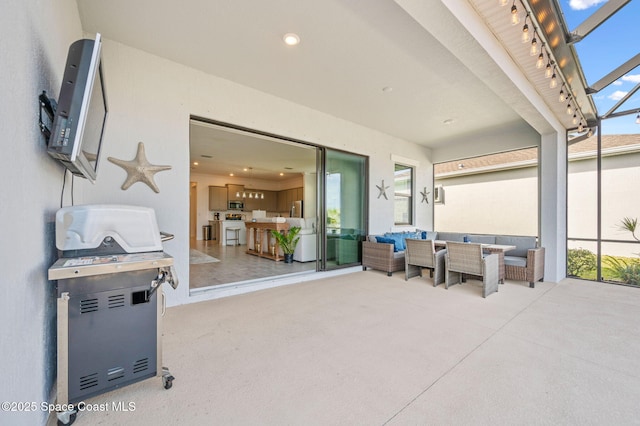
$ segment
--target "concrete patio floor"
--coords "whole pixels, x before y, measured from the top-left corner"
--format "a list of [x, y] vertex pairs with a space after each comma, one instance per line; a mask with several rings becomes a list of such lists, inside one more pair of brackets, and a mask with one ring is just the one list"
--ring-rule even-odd
[[443, 284], [434, 289], [430, 279], [417, 277], [405, 282], [401, 271], [392, 277], [376, 271], [367, 271], [167, 309], [164, 321], [164, 363], [175, 377], [172, 389], [164, 391], [157, 377], [87, 400], [89, 404], [134, 403], [135, 411], [80, 412], [76, 425], [144, 425], [177, 424], [200, 425], [328, 425], [391, 425], [636, 424], [640, 423], [640, 289], [568, 279], [558, 284], [539, 283], [531, 290], [527, 283], [507, 281], [500, 291], [483, 300], [477, 280], [445, 290]]

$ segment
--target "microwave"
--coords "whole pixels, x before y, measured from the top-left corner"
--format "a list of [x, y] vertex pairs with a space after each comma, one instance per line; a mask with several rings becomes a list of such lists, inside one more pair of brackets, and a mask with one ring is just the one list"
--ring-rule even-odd
[[244, 208], [244, 203], [241, 201], [228, 201], [228, 209], [231, 210], [243, 210]]

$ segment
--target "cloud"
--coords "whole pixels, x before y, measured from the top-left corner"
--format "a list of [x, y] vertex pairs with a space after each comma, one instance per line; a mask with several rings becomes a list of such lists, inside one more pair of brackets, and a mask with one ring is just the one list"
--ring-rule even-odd
[[623, 81], [635, 83], [640, 83], [640, 74], [635, 74], [637, 75], [626, 75], [621, 78]]
[[619, 80], [617, 80], [613, 82], [612, 85], [619, 86], [623, 84], [623, 82]]
[[628, 92], [622, 91], [616, 91], [607, 97], [612, 100], [617, 101], [621, 99], [625, 96], [626, 96]]
[[569, 2], [569, 6], [574, 10], [584, 10], [595, 6], [601, 3], [603, 3], [607, 0], [570, 0]]

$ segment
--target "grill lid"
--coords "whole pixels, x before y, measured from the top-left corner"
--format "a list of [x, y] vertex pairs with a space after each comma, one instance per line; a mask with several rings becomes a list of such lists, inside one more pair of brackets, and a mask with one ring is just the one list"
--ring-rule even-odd
[[92, 250], [98, 249], [105, 242], [115, 241], [122, 253], [136, 253], [154, 251], [162, 251], [161, 235], [157, 223], [154, 209], [140, 206], [95, 204], [66, 207], [56, 211], [56, 247], [63, 251]]

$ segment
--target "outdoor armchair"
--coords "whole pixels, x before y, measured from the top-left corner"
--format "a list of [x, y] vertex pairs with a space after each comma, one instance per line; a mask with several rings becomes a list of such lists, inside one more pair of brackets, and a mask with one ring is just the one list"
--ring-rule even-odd
[[435, 251], [434, 240], [406, 239], [405, 260], [405, 281], [412, 277], [418, 276], [422, 277], [423, 268], [428, 268], [430, 271], [430, 275], [433, 279], [433, 287], [445, 281], [445, 260], [446, 250]]
[[445, 278], [445, 285], [446, 289], [450, 286], [461, 282], [463, 274], [482, 277], [483, 287], [483, 297], [486, 297], [494, 292], [498, 292], [499, 278], [499, 258], [498, 254], [491, 254], [483, 256], [482, 244], [472, 243], [447, 242], [447, 252], [445, 258], [445, 265], [446, 269]]

